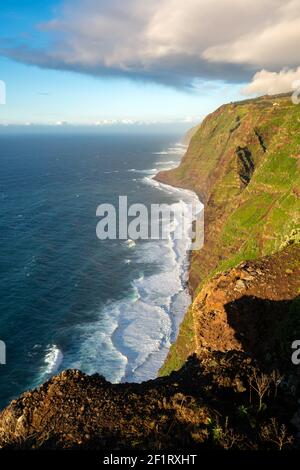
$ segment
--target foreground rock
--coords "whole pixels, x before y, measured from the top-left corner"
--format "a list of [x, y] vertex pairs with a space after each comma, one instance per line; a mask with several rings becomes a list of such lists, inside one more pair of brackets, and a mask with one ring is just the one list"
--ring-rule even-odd
[[[89, 377], [76, 370], [64, 372], [52, 379], [37, 390], [26, 394], [18, 400], [12, 402], [2, 414], [0, 420], [1, 425], [0, 442], [3, 448], [85, 448], [113, 450], [125, 448], [160, 450], [190, 447], [211, 448], [236, 448], [249, 449], [278, 447], [268, 437], [268, 433], [285, 430], [285, 446], [293, 446], [296, 429], [289, 422], [295, 412], [297, 404], [294, 396], [276, 385], [277, 376], [269, 381], [267, 394], [263, 402], [263, 407], [259, 412], [259, 397], [250, 384], [255, 374], [254, 364], [248, 356], [241, 352], [216, 353], [200, 359], [191, 357], [183, 368], [169, 377], [147, 382], [140, 385], [127, 384], [112, 385], [99, 376]], [[272, 419], [276, 414], [275, 431], [272, 431]], [[264, 376], [258, 371], [257, 380]]]

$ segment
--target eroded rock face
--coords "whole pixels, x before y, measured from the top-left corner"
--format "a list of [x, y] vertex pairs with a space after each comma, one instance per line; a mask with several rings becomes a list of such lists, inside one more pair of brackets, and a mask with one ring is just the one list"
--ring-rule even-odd
[[241, 188], [245, 188], [249, 183], [252, 177], [255, 168], [254, 161], [251, 151], [247, 147], [242, 147], [238, 146], [236, 150], [237, 159], [238, 173], [241, 184]]
[[196, 352], [202, 354], [204, 350], [215, 351], [242, 350], [250, 354], [265, 365], [269, 363], [270, 367], [289, 367], [291, 362], [291, 345], [300, 333], [300, 327], [293, 309], [297, 309], [298, 315], [300, 316], [298, 300], [300, 272], [300, 245], [296, 244], [272, 256], [268, 256], [256, 261], [240, 263], [237, 267], [216, 276], [203, 288], [193, 303], [193, 313], [195, 329]]

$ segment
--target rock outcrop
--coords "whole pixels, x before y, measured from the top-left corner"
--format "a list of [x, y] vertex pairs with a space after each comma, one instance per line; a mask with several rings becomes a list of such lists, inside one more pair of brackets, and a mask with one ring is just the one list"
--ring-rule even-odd
[[236, 267], [226, 272], [217, 275], [208, 282], [195, 299], [193, 303], [193, 317], [195, 330], [196, 352], [201, 355], [205, 350], [213, 351], [243, 350], [260, 362], [261, 367], [280, 368], [289, 368], [291, 360], [291, 345], [299, 332], [296, 325], [300, 321], [296, 309], [299, 305], [300, 261], [300, 244], [295, 244], [273, 255], [265, 257], [255, 261], [242, 262]]

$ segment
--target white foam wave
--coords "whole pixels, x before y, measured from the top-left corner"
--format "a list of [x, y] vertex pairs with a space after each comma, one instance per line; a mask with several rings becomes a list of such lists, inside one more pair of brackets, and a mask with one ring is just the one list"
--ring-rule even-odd
[[[135, 301], [130, 303], [126, 302], [121, 305], [118, 326], [113, 335], [113, 341], [116, 347], [128, 360], [122, 381], [141, 381], [156, 377], [158, 371], [169, 350], [170, 344], [175, 339], [181, 322], [190, 302], [190, 297], [186, 287], [188, 275], [188, 263], [187, 252], [190, 247], [190, 230], [192, 221], [189, 204], [198, 202], [197, 210], [202, 210], [203, 206], [193, 192], [175, 188], [159, 183], [149, 177], [147, 181], [165, 191], [172, 192], [178, 197], [178, 202], [171, 205], [175, 217], [170, 222], [167, 230], [168, 236], [165, 240], [149, 241], [138, 246], [136, 253], [141, 262], [160, 263], [160, 259], [164, 259], [164, 265], [160, 267], [160, 272], [137, 279], [133, 284], [139, 295]], [[182, 237], [176, 240], [175, 233], [178, 228], [182, 228]], [[179, 226], [182, 222], [181, 214], [186, 216], [189, 223]]]
[[[109, 302], [99, 310], [99, 319], [93, 322], [85, 323], [77, 326], [77, 333], [80, 338], [80, 348], [76, 347], [73, 352], [69, 352], [68, 356], [64, 359], [64, 368], [77, 368], [88, 374], [98, 373], [107, 377], [105, 378], [113, 383], [120, 382], [125, 373], [127, 363], [127, 359], [113, 343], [112, 338], [114, 332], [118, 326], [119, 309], [121, 304], [120, 302]], [[128, 297], [127, 302], [133, 301], [137, 298], [137, 294], [133, 290], [132, 298]]]
[[[161, 349], [162, 344], [169, 346], [170, 342], [171, 321], [169, 316], [163, 308], [144, 301], [140, 299], [131, 304], [125, 303], [120, 310], [120, 315], [118, 321], [118, 327], [113, 336], [113, 340], [122, 354], [126, 356], [128, 361], [124, 376], [124, 380], [138, 380], [134, 373], [136, 369], [146, 362], [149, 356]], [[144, 375], [140, 379], [145, 379], [148, 377]]]
[[154, 179], [153, 176], [146, 176], [148, 177], [144, 177], [141, 181], [145, 184], [152, 186], [161, 191], [163, 191], [169, 194], [172, 194], [172, 191], [168, 185], [163, 185], [159, 182]]
[[140, 174], [156, 174], [158, 170], [157, 168], [153, 168], [151, 169], [142, 169], [144, 170], [132, 169], [128, 170], [128, 172], [132, 172]]
[[44, 372], [47, 375], [51, 375], [58, 371], [60, 365], [62, 362], [63, 358], [63, 354], [61, 350], [54, 344], [55, 345], [49, 345], [45, 356], [44, 361], [46, 365]]
[[154, 152], [155, 155], [183, 155], [184, 153], [187, 149], [187, 145], [184, 144], [179, 142], [180, 143], [177, 143], [172, 146], [171, 146], [164, 150], [158, 152]]
[[173, 164], [177, 163], [173, 160], [168, 160], [170, 161], [159, 161], [154, 164], [158, 165], [166, 165]]

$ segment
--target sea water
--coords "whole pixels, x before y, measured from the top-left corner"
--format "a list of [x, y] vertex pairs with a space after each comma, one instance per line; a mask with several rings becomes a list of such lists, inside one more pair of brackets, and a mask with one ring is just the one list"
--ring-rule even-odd
[[140, 382], [156, 376], [178, 331], [179, 325], [190, 302], [187, 284], [189, 233], [185, 232], [182, 240], [175, 240], [172, 234], [164, 240], [99, 240], [96, 236], [96, 210], [99, 204], [110, 203], [117, 207], [119, 195], [128, 195], [128, 204], [143, 203], [148, 207], [152, 204], [176, 204], [179, 209], [198, 198], [192, 193], [158, 183], [152, 177], [160, 170], [177, 166], [185, 150], [177, 135], [1, 135], [0, 143], [0, 339], [6, 342], [7, 365], [0, 365], [0, 406], [27, 390], [38, 385], [65, 368], [77, 368], [89, 374], [99, 373], [112, 382], [133, 381]]

